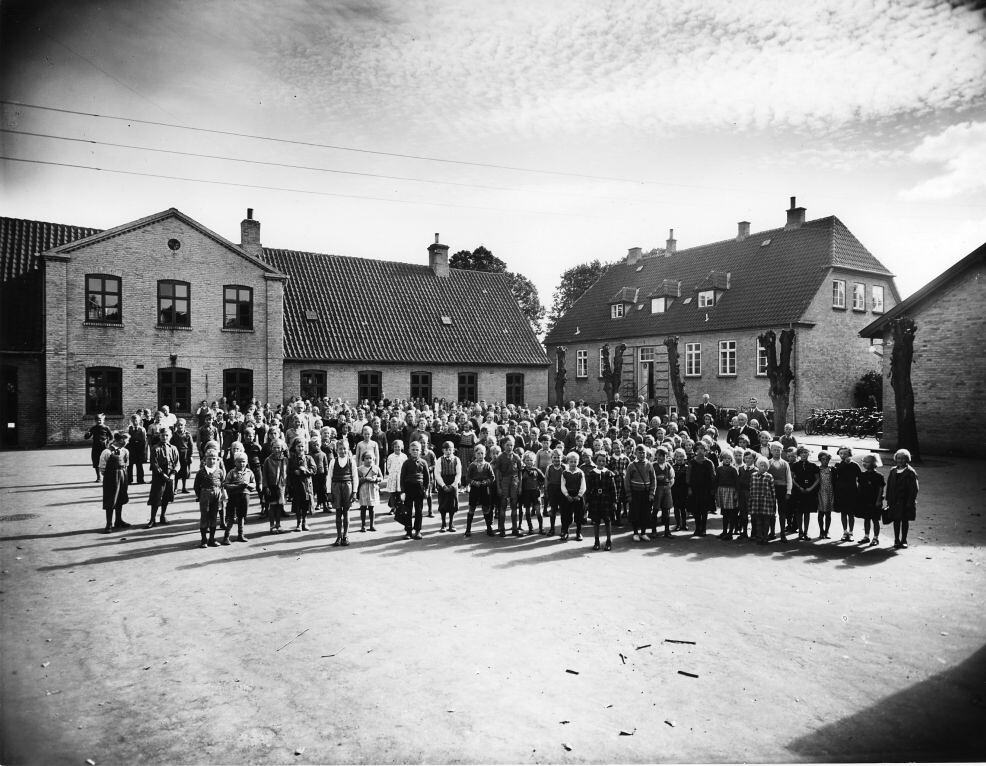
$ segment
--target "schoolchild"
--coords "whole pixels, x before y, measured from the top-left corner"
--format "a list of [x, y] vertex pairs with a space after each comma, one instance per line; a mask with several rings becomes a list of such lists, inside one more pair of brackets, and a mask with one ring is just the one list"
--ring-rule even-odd
[[[668, 538], [672, 537], [670, 526], [670, 518], [674, 503], [672, 492], [677, 476], [675, 471], [668, 459], [669, 451], [666, 445], [656, 447], [653, 467], [655, 472], [656, 486], [652, 506], [653, 537], [657, 537], [657, 528], [659, 523], [664, 525], [663, 537]], [[646, 540], [647, 536], [642, 534], [642, 539]]]
[[[171, 432], [169, 428], [163, 428], [158, 431], [157, 444], [151, 448], [150, 460], [151, 482], [147, 503], [151, 507], [150, 520], [144, 529], [150, 529], [157, 523], [164, 525], [168, 524], [166, 517], [167, 506], [174, 500], [175, 480], [179, 463], [178, 450], [170, 444]], [[160, 521], [155, 521], [159, 507], [161, 512]]]
[[686, 474], [688, 489], [688, 507], [695, 521], [695, 530], [692, 536], [703, 537], [707, 535], [707, 521], [709, 513], [715, 508], [716, 494], [716, 469], [714, 464], [707, 456], [708, 451], [705, 442], [696, 442], [694, 456], [687, 465]]
[[442, 447], [442, 455], [436, 462], [433, 473], [438, 497], [438, 509], [441, 519], [441, 525], [440, 532], [454, 532], [453, 517], [458, 508], [458, 495], [462, 480], [462, 467], [458, 457], [455, 453], [455, 447], [453, 442], [445, 441]]
[[[787, 534], [792, 531], [791, 521], [788, 517], [788, 503], [792, 490], [792, 482], [790, 464], [782, 458], [783, 448], [779, 442], [770, 442], [770, 458], [768, 462], [768, 470], [772, 476], [776, 502], [779, 529], [782, 541], [787, 541]], [[774, 528], [772, 523], [770, 534], [771, 540], [774, 536]]]
[[[862, 458], [862, 472], [859, 478], [858, 493], [858, 502], [855, 516], [863, 520], [864, 526], [864, 536], [859, 540], [860, 544], [875, 546], [879, 545], [879, 539], [880, 521], [883, 508], [885, 481], [882, 475], [876, 471], [877, 461], [875, 455], [869, 454]], [[873, 537], [872, 542], [869, 536], [871, 523], [873, 528]]]
[[556, 448], [551, 451], [551, 463], [545, 471], [545, 484], [544, 499], [548, 510], [550, 527], [546, 533], [549, 537], [555, 535], [555, 527], [557, 515], [562, 511], [562, 505], [564, 498], [561, 490], [562, 478], [564, 472], [563, 455], [561, 448]]
[[536, 466], [536, 456], [534, 452], [528, 450], [524, 455], [520, 483], [520, 503], [527, 525], [529, 533], [533, 533], [532, 512], [536, 515], [538, 523], [538, 534], [544, 534], [543, 517], [540, 500], [542, 489], [545, 483], [545, 476]]
[[834, 492], [833, 469], [830, 465], [831, 456], [827, 451], [822, 451], [818, 455], [819, 471], [818, 516], [820, 535], [820, 539], [829, 539], [829, 532], [834, 504]]
[[562, 507], [562, 532], [560, 536], [560, 541], [567, 541], [570, 527], [574, 521], [576, 532], [576, 541], [582, 541], [582, 528], [584, 521], [584, 496], [587, 489], [585, 475], [579, 467], [580, 454], [572, 450], [566, 457], [566, 467], [562, 475], [561, 490], [563, 498]]
[[834, 511], [840, 514], [843, 530], [842, 542], [853, 542], [854, 514], [858, 501], [858, 486], [859, 478], [862, 472], [858, 464], [851, 460], [852, 450], [848, 447], [843, 447], [838, 450], [839, 462], [833, 466], [832, 473], [834, 496]]
[[404, 443], [401, 439], [397, 438], [390, 442], [392, 452], [388, 457], [386, 464], [386, 483], [385, 487], [389, 495], [390, 514], [392, 515], [399, 499], [400, 475], [403, 464], [408, 458], [403, 449]]
[[360, 508], [361, 532], [367, 532], [367, 515], [369, 519], [369, 531], [375, 532], [374, 520], [375, 508], [380, 501], [379, 486], [383, 480], [381, 470], [378, 464], [374, 462], [373, 455], [368, 451], [363, 453], [362, 461], [357, 470], [358, 481], [357, 498]]
[[492, 467], [485, 461], [486, 451], [482, 445], [476, 445], [474, 449], [474, 460], [469, 463], [466, 473], [466, 479], [469, 491], [467, 520], [465, 536], [470, 538], [475, 509], [480, 506], [486, 525], [486, 532], [488, 536], [493, 536], [492, 519], [492, 506], [490, 490], [495, 480]]
[[607, 467], [616, 478], [617, 490], [617, 506], [614, 521], [618, 526], [622, 524], [622, 519], [627, 518], [629, 498], [623, 478], [630, 463], [630, 459], [625, 453], [622, 443], [617, 439], [612, 442], [610, 455], [608, 459]]
[[476, 444], [476, 435], [473, 429], [473, 424], [467, 419], [461, 426], [458, 443], [458, 455], [460, 460], [460, 464], [467, 465], [474, 459], [474, 448]]
[[789, 511], [793, 516], [798, 525], [798, 540], [806, 541], [810, 539], [808, 535], [811, 517], [818, 509], [818, 499], [821, 480], [819, 467], [808, 460], [809, 450], [805, 447], [800, 447], [796, 449], [797, 461], [791, 466], [792, 482], [792, 494], [789, 506]]
[[180, 479], [182, 484], [182, 493], [188, 494], [187, 482], [191, 474], [191, 466], [193, 451], [192, 434], [187, 430], [186, 419], [178, 418], [171, 444], [178, 450], [179, 464], [176, 479]]
[[887, 519], [893, 523], [895, 539], [894, 549], [904, 549], [908, 547], [907, 536], [910, 522], [916, 519], [916, 500], [919, 490], [918, 475], [911, 465], [911, 453], [905, 449], [899, 449], [894, 456], [895, 468], [891, 470], [888, 476], [886, 489], [887, 509]]
[[203, 461], [206, 444], [211, 441], [218, 441], [220, 438], [220, 433], [214, 424], [214, 415], [209, 411], [203, 418], [203, 423], [198, 430], [198, 449], [200, 462]]
[[[430, 476], [434, 475], [435, 466], [437, 461], [437, 457], [430, 445], [430, 438], [427, 431], [421, 430], [418, 436], [415, 440], [419, 441], [421, 445], [421, 458], [427, 463]], [[434, 518], [433, 507], [433, 495], [435, 491], [435, 483], [430, 481], [425, 494], [425, 501], [427, 508], [427, 518]]]
[[281, 520], [284, 513], [284, 506], [286, 502], [287, 470], [287, 449], [285, 443], [279, 439], [275, 439], [271, 445], [271, 453], [264, 462], [261, 470], [264, 496], [266, 504], [271, 534], [281, 534]]
[[337, 536], [333, 547], [348, 546], [349, 513], [356, 489], [359, 485], [358, 471], [356, 462], [349, 448], [348, 440], [339, 439], [336, 444], [336, 456], [328, 465], [327, 471], [331, 484], [332, 503], [335, 510], [335, 516]]
[[685, 450], [679, 447], [674, 450], [672, 467], [675, 473], [672, 488], [672, 497], [674, 509], [675, 525], [672, 531], [688, 531], [687, 519], [688, 515], [687, 502], [688, 498], [687, 469], [687, 454]]
[[244, 522], [248, 513], [249, 497], [250, 492], [256, 490], [256, 483], [254, 475], [248, 465], [248, 454], [244, 451], [236, 453], [233, 469], [226, 473], [223, 485], [227, 498], [225, 509], [224, 533], [221, 544], [230, 545], [230, 532], [235, 523], [237, 529], [237, 542], [245, 542], [249, 539], [243, 533]]
[[425, 497], [430, 491], [431, 482], [430, 480], [431, 470], [427, 463], [421, 456], [421, 442], [416, 440], [410, 442], [408, 458], [402, 463], [400, 471], [398, 491], [412, 513], [412, 517], [405, 527], [405, 539], [422, 540], [421, 532], [423, 509]]
[[355, 451], [355, 457], [358, 465], [362, 465], [362, 459], [364, 454], [368, 452], [370, 453], [375, 463], [380, 464], [380, 447], [377, 441], [373, 440], [373, 428], [369, 425], [365, 425], [361, 430], [361, 440], [357, 443]]
[[115, 529], [129, 528], [131, 526], [122, 519], [122, 508], [129, 500], [128, 490], [129, 454], [127, 447], [129, 435], [122, 431], [117, 431], [113, 435], [109, 445], [104, 449], [99, 458], [97, 466], [102, 478], [102, 498], [106, 524], [103, 533], [108, 533]]
[[634, 461], [628, 465], [622, 476], [625, 492], [629, 497], [629, 519], [633, 530], [631, 539], [635, 542], [649, 539], [646, 532], [649, 527], [657, 489], [657, 480], [654, 467], [647, 459], [646, 448], [641, 444], [634, 447]]
[[95, 481], [99, 483], [102, 479], [99, 468], [99, 464], [103, 451], [110, 446], [113, 440], [113, 433], [109, 427], [105, 425], [105, 414], [99, 412], [96, 416], [96, 421], [84, 434], [84, 438], [93, 440], [91, 451], [91, 462], [96, 476]]
[[797, 440], [794, 436], [794, 426], [790, 423], [786, 423], [783, 429], [783, 433], [778, 440], [786, 450], [791, 447], [797, 448], [798, 446]]
[[261, 455], [262, 448], [255, 429], [251, 427], [244, 429], [243, 442], [244, 451], [247, 457], [247, 466], [253, 474], [255, 484], [260, 500], [260, 517], [264, 518], [267, 514], [266, 498], [262, 490], [261, 468], [262, 464]]
[[603, 451], [598, 451], [595, 457], [595, 467], [585, 475], [585, 483], [586, 489], [585, 496], [588, 515], [593, 524], [595, 538], [593, 550], [600, 550], [600, 527], [602, 523], [605, 527], [606, 535], [605, 550], [609, 552], [612, 548], [611, 533], [611, 525], [617, 509], [617, 489], [613, 473], [608, 467], [608, 455]]
[[224, 493], [223, 484], [225, 477], [225, 472], [219, 461], [218, 452], [214, 449], [207, 448], [203, 462], [196, 475], [193, 486], [194, 493], [200, 509], [200, 516], [199, 525], [201, 540], [198, 548], [213, 547], [218, 547], [215, 537], [219, 512]]
[[[144, 484], [144, 466], [147, 462], [147, 435], [139, 414], [133, 414], [130, 419], [128, 430], [129, 441], [127, 446], [130, 457], [130, 465], [128, 475], [128, 483]], [[136, 482], [133, 480], [136, 469]]]
[[750, 474], [750, 484], [749, 509], [752, 521], [754, 539], [761, 545], [766, 544], [773, 526], [776, 508], [776, 495], [773, 484], [773, 477], [768, 471], [769, 461], [761, 455], [756, 455], [755, 471]]
[[493, 461], [498, 489], [498, 533], [501, 537], [505, 536], [506, 511], [509, 505], [511, 516], [511, 527], [513, 536], [522, 536], [523, 532], [518, 525], [518, 509], [520, 485], [520, 474], [523, 466], [521, 461], [514, 451], [515, 443], [513, 437], [507, 437], [503, 442], [502, 452]]
[[720, 463], [716, 470], [716, 488], [717, 502], [723, 516], [723, 532], [719, 535], [720, 539], [731, 540], [738, 529], [737, 519], [738, 499], [737, 486], [739, 474], [737, 470], [733, 465], [733, 457], [731, 451], [727, 450], [720, 455]]
[[553, 451], [551, 447], [551, 436], [547, 433], [542, 433], [539, 438], [539, 449], [536, 454], [536, 458], [535, 467], [544, 474], [552, 462], [552, 457]]
[[737, 464], [737, 490], [739, 505], [738, 509], [737, 540], [745, 540], [749, 539], [748, 531], [750, 519], [750, 512], [749, 508], [752, 479], [752, 474], [756, 472], [755, 466], [757, 455], [753, 450], [738, 447], [733, 453], [739, 452], [739, 460]]
[[315, 463], [307, 453], [305, 440], [296, 437], [292, 444], [287, 466], [287, 483], [286, 490], [291, 499], [292, 509], [296, 521], [296, 525], [293, 531], [308, 531], [306, 518], [311, 508], [314, 495], [311, 478], [314, 473]]
[[313, 432], [309, 440], [308, 451], [315, 465], [315, 472], [312, 477], [313, 489], [315, 495], [314, 510], [327, 510], [328, 500], [328, 473], [329, 459], [321, 448], [321, 439], [318, 432]]

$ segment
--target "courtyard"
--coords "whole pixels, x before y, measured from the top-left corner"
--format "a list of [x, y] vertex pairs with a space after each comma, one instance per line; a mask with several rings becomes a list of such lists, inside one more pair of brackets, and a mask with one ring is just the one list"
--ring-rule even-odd
[[454, 534], [438, 534], [439, 519], [426, 519], [423, 541], [407, 541], [382, 506], [376, 533], [351, 531], [352, 546], [333, 549], [334, 523], [330, 514], [316, 514], [308, 533], [269, 536], [252, 505], [247, 543], [200, 551], [193, 495], [179, 495], [168, 526], [145, 530], [147, 485], [133, 487], [124, 515], [134, 528], [103, 536], [100, 497], [84, 448], [0, 453], [0, 613], [3, 763], [483, 763], [979, 760], [986, 754], [986, 625], [983, 500], [986, 483], [981, 461], [930, 459], [918, 467], [922, 492], [908, 550], [894, 551], [886, 532], [878, 549], [831, 540], [757, 545], [717, 540], [721, 517], [710, 520], [711, 536], [632, 543], [626, 526], [618, 531], [612, 552], [593, 552], [591, 530], [582, 544], [533, 535], [520, 538], [463, 537], [464, 512]]

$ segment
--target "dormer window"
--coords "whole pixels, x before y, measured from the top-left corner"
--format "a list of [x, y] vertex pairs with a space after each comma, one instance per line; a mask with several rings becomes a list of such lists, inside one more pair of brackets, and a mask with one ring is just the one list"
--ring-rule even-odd
[[624, 317], [625, 308], [625, 304], [621, 303], [611, 304], [611, 319], [618, 319]]
[[715, 305], [715, 290], [703, 290], [698, 292], [697, 303], [698, 307], [701, 308], [711, 307]]
[[668, 298], [663, 297], [651, 299], [651, 314], [663, 313], [666, 311]]

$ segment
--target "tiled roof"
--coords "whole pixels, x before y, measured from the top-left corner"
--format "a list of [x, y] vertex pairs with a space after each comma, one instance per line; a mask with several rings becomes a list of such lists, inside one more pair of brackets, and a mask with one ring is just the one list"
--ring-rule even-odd
[[47, 222], [0, 217], [0, 281], [5, 282], [32, 271], [38, 267], [40, 253], [55, 247], [98, 233], [97, 229]]
[[[777, 327], [800, 321], [830, 267], [855, 269], [888, 276], [893, 276], [835, 216], [810, 221], [795, 229], [781, 228], [754, 233], [741, 241], [732, 239], [681, 250], [670, 256], [645, 257], [635, 266], [622, 261], [608, 269], [556, 324], [545, 341], [546, 346], [574, 341], [578, 329], [578, 340], [613, 339], [731, 329]], [[644, 300], [629, 309], [623, 319], [610, 319], [609, 298], [618, 290], [629, 285], [639, 285]], [[730, 286], [712, 307], [698, 309], [695, 292], [703, 285], [710, 285], [710, 273], [730, 274]], [[665, 280], [681, 281], [681, 294], [664, 313], [651, 314], [648, 296], [664, 294]]]
[[545, 353], [510, 291], [504, 275], [453, 269], [448, 277], [439, 277], [425, 265], [268, 248], [263, 248], [267, 262], [290, 277], [285, 284], [284, 318], [285, 358], [289, 360], [324, 360], [367, 363], [448, 364], [487, 366], [548, 365]]
[[609, 302], [610, 304], [619, 303], [632, 303], [636, 302], [639, 289], [630, 287], [623, 287], [614, 295], [610, 298]]

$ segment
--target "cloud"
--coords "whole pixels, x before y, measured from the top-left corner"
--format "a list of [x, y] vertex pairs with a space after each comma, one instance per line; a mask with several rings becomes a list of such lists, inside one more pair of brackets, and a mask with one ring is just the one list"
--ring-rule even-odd
[[908, 157], [917, 163], [933, 163], [944, 167], [942, 172], [902, 192], [902, 199], [916, 201], [949, 199], [965, 194], [986, 190], [986, 122], [967, 122], [950, 126], [937, 135], [925, 137]]

